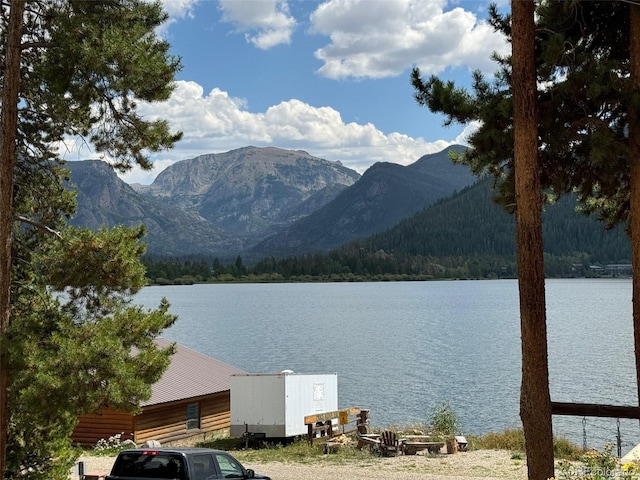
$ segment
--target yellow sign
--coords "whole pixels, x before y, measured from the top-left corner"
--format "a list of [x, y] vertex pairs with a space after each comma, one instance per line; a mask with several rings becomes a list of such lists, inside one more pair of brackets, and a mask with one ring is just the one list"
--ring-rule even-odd
[[340, 411], [339, 414], [339, 424], [341, 425], [345, 425], [349, 423], [348, 412], [348, 411], [344, 410], [346, 411]]

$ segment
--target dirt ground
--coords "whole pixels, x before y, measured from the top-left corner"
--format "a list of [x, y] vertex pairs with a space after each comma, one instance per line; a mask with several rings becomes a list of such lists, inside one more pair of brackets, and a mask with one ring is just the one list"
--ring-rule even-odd
[[[337, 464], [329, 458], [312, 463], [292, 463], [270, 462], [245, 464], [245, 467], [254, 469], [257, 473], [268, 476], [275, 480], [386, 480], [390, 478], [406, 480], [476, 480], [507, 479], [518, 480], [527, 478], [526, 464], [524, 460], [514, 459], [509, 451], [497, 450], [478, 450], [453, 454], [425, 455], [401, 455], [397, 457], [375, 458], [365, 461], [351, 461], [341, 464]], [[115, 457], [83, 457], [79, 460], [85, 462], [85, 472], [109, 472]], [[77, 473], [69, 477], [73, 480], [78, 480]]]

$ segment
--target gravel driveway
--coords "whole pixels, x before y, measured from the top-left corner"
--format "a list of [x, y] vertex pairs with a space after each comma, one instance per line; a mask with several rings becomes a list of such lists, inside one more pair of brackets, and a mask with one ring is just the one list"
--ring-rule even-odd
[[[370, 460], [338, 464], [329, 458], [312, 463], [290, 463], [270, 462], [245, 464], [247, 468], [252, 468], [258, 473], [270, 476], [274, 480], [388, 480], [389, 478], [407, 480], [480, 480], [502, 479], [523, 480], [527, 478], [526, 464], [524, 460], [511, 459], [511, 452], [498, 450], [478, 450], [449, 455], [443, 454], [434, 456], [424, 455], [403, 456], [387, 458], [374, 458]], [[114, 461], [114, 457], [82, 457], [80, 460], [85, 462], [85, 472], [109, 472]], [[70, 479], [77, 480], [78, 476], [74, 474]]]

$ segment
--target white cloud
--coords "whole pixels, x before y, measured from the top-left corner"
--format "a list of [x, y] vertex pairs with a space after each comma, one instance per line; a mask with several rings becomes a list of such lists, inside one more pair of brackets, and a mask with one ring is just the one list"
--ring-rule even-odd
[[[192, 17], [194, 8], [201, 0], [161, 0], [163, 9], [169, 16], [167, 21], [157, 29], [157, 34], [166, 38], [170, 25], [174, 23], [180, 19]], [[153, 0], [146, 0], [151, 1]]]
[[426, 74], [438, 74], [448, 67], [465, 66], [469, 68], [492, 72], [496, 67], [490, 59], [490, 54], [495, 51], [506, 53], [509, 47], [504, 38], [485, 22], [480, 20], [472, 13], [461, 8], [445, 11], [446, 0], [382, 0], [373, 2], [369, 0], [329, 0], [319, 6], [311, 16], [310, 33], [328, 35], [331, 43], [315, 51], [315, 56], [324, 63], [318, 71], [323, 76], [334, 79], [349, 78], [381, 78], [399, 75], [414, 64]]
[[385, 134], [372, 124], [344, 123], [338, 110], [325, 106], [316, 107], [298, 100], [285, 101], [270, 107], [264, 112], [255, 113], [248, 111], [244, 100], [231, 97], [228, 93], [216, 88], [205, 95], [203, 88], [195, 82], [179, 81], [171, 98], [168, 102], [153, 104], [140, 104], [140, 112], [149, 119], [160, 117], [168, 119], [172, 129], [184, 131], [184, 137], [173, 150], [152, 156], [156, 167], [152, 172], [145, 172], [135, 169], [121, 177], [130, 183], [150, 183], [161, 170], [173, 162], [209, 153], [218, 153], [251, 145], [258, 146], [273, 146], [289, 149], [302, 149], [318, 157], [333, 161], [340, 161], [346, 166], [362, 173], [375, 162], [391, 162], [406, 165], [414, 162], [423, 155], [437, 152], [456, 142], [443, 140], [431, 143], [396, 132]]
[[54, 152], [60, 156], [60, 158], [66, 161], [76, 161], [100, 158], [95, 152], [91, 144], [89, 144], [83, 137], [67, 137], [62, 141], [54, 143], [51, 148]]
[[162, 0], [163, 9], [167, 12], [172, 19], [187, 18], [192, 16], [194, 7], [198, 4], [200, 0]]
[[244, 33], [248, 42], [252, 43], [258, 48], [265, 50], [281, 44], [289, 44], [296, 22], [289, 12], [287, 0], [254, 0], [250, 1], [228, 0], [219, 0], [219, 6], [223, 13], [222, 19], [235, 25], [237, 30]]
[[469, 145], [468, 142], [469, 137], [478, 130], [482, 123], [474, 120], [465, 126], [463, 130], [455, 139], [453, 143], [463, 145]]

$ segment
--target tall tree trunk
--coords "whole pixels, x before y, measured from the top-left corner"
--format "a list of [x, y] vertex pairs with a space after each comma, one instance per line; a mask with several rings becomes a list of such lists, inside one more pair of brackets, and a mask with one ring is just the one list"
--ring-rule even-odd
[[[632, 103], [628, 113], [629, 125], [630, 171], [630, 227], [633, 281], [632, 286], [632, 303], [635, 350], [636, 374], [637, 378], [638, 400], [640, 405], [640, 124], [639, 99]], [[632, 3], [630, 7], [630, 62], [631, 78], [635, 88], [635, 95], [640, 97], [640, 6]]]
[[20, 85], [21, 41], [25, 0], [15, 0], [10, 3], [9, 23], [5, 49], [4, 82], [2, 86], [2, 94], [0, 118], [0, 283], [0, 474], [2, 479], [6, 470], [7, 432], [8, 428], [8, 393], [9, 377], [6, 335], [10, 317], [11, 265], [11, 254], [13, 214], [13, 172], [16, 156], [16, 148], [18, 105]]
[[512, 0], [512, 49], [514, 120], [514, 154], [516, 214], [516, 235], [521, 323], [522, 363], [522, 375], [520, 413], [523, 424], [529, 480], [545, 480], [554, 476], [554, 466], [551, 407], [548, 375], [545, 287], [541, 211], [542, 207], [540, 179], [539, 175], [536, 90], [534, 0]]

